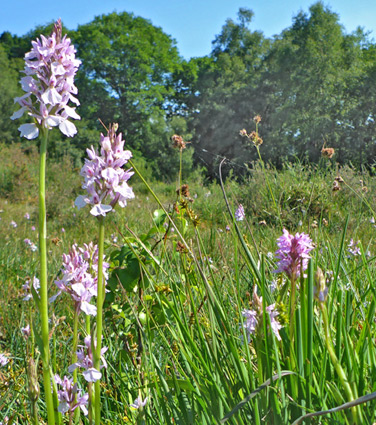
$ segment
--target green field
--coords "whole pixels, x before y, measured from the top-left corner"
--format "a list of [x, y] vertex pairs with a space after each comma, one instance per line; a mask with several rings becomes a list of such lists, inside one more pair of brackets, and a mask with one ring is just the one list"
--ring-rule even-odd
[[[376, 179], [366, 172], [360, 173], [348, 167], [338, 168], [332, 160], [323, 160], [316, 166], [286, 163], [279, 171], [256, 162], [240, 181], [230, 177], [223, 183], [232, 215], [240, 202], [244, 206], [246, 219], [236, 222], [228, 211], [220, 184], [207, 182], [197, 173], [183, 175], [181, 182], [189, 186], [189, 196], [177, 195], [178, 183], [148, 182], [152, 191], [135, 175], [130, 182], [137, 198], [106, 218], [105, 253], [110, 266], [104, 310], [104, 337], [102, 345], [107, 346], [107, 369], [102, 369], [101, 404], [103, 424], [217, 424], [225, 422], [236, 424], [290, 424], [304, 414], [331, 409], [375, 391], [376, 363], [375, 340], [375, 206]], [[25, 339], [20, 330], [32, 321], [38, 331], [39, 319], [33, 300], [25, 301], [23, 286], [28, 279], [39, 274], [38, 254], [25, 239], [37, 244], [38, 202], [37, 196], [38, 154], [15, 144], [0, 147], [3, 157], [0, 169], [0, 351], [9, 361], [0, 368], [0, 414], [4, 424], [30, 424], [30, 382], [26, 366], [31, 355], [40, 366], [40, 349], [35, 335]], [[53, 281], [59, 278], [63, 255], [76, 242], [79, 246], [97, 239], [97, 222], [85, 208], [79, 211], [74, 207], [74, 200], [81, 192], [79, 171], [67, 158], [59, 162], [47, 161], [48, 276], [50, 297], [58, 291]], [[297, 281], [293, 314], [289, 314], [293, 295], [290, 281], [284, 273], [275, 273], [277, 241], [285, 227], [291, 234], [306, 232], [314, 243], [309, 269]], [[52, 371], [63, 377], [72, 361], [73, 304], [65, 293], [49, 306]], [[304, 423], [373, 424], [376, 420], [373, 400], [316, 418], [306, 419]], [[241, 311], [256, 307], [260, 303], [257, 329], [248, 342]], [[279, 315], [281, 341], [272, 333], [266, 307], [275, 302]], [[322, 270], [328, 291], [325, 303], [314, 298], [318, 267]], [[46, 419], [43, 389], [42, 384], [36, 406], [43, 424]], [[79, 315], [79, 346], [83, 343], [88, 323]], [[144, 407], [137, 409], [130, 406], [139, 397], [147, 400]], [[86, 391], [86, 382], [79, 371], [78, 384]], [[333, 191], [333, 182], [341, 176], [340, 189]], [[73, 420], [90, 423], [82, 413]], [[41, 369], [38, 365], [38, 378], [41, 385]], [[65, 414], [60, 423], [69, 423]]]

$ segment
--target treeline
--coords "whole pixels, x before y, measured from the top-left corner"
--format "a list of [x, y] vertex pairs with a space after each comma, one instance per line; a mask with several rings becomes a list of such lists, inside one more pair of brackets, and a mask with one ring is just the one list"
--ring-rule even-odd
[[[244, 128], [249, 132], [255, 130], [254, 115], [263, 117], [258, 129], [264, 142], [261, 148], [264, 160], [279, 166], [286, 160], [319, 161], [322, 146], [335, 148], [335, 161], [341, 164], [349, 162], [356, 166], [373, 166], [376, 152], [375, 118], [376, 110], [376, 45], [366, 32], [360, 28], [350, 34], [346, 34], [337, 14], [319, 2], [294, 17], [291, 26], [272, 39], [264, 37], [263, 33], [252, 29], [253, 11], [240, 8], [237, 21], [227, 20], [213, 42], [211, 55], [186, 61], [180, 55], [173, 39], [149, 21], [126, 12], [103, 15], [73, 31], [65, 30], [73, 40], [82, 63], [76, 82], [81, 103], [78, 111], [83, 119], [77, 125], [79, 132], [74, 139], [65, 139], [57, 132], [52, 132], [50, 154], [58, 156], [68, 153], [79, 160], [87, 146], [97, 143], [101, 123], [118, 122], [125, 133], [128, 145], [143, 164], [155, 177], [167, 179], [177, 174], [177, 152], [171, 149], [171, 135], [178, 133], [191, 143], [183, 156], [186, 171], [195, 165], [204, 166], [211, 177], [216, 176], [219, 159], [224, 156], [239, 164], [238, 173], [257, 158], [257, 151], [240, 136], [239, 131]], [[52, 29], [52, 24], [46, 27], [38, 27], [21, 37], [5, 32], [0, 36], [0, 137], [3, 142], [18, 141], [18, 124], [8, 119], [14, 110], [13, 97], [22, 94], [19, 83], [24, 54], [30, 50], [30, 41]]]

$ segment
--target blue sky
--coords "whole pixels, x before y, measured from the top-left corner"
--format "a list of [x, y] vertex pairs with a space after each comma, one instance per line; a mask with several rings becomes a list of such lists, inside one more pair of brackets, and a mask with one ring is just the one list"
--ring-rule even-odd
[[[151, 20], [153, 24], [160, 27], [175, 39], [180, 53], [186, 58], [208, 55], [211, 50], [211, 43], [220, 31], [227, 17], [236, 20], [237, 12], [241, 6], [252, 9], [255, 13], [252, 27], [263, 32], [267, 36], [278, 34], [284, 29], [291, 25], [292, 19], [300, 10], [308, 11], [309, 6], [315, 1], [297, 0], [74, 0], [53, 1], [49, 0], [1, 0], [0, 27], [0, 32], [9, 31], [13, 34], [22, 35], [37, 25], [48, 23], [60, 17], [69, 29], [76, 29], [78, 25], [90, 22], [95, 16], [108, 13], [126, 11]], [[348, 32], [353, 31], [358, 25], [371, 32], [371, 37], [376, 39], [376, 0], [358, 0], [355, 8], [355, 0], [330, 0], [323, 3], [340, 15], [340, 21]]]

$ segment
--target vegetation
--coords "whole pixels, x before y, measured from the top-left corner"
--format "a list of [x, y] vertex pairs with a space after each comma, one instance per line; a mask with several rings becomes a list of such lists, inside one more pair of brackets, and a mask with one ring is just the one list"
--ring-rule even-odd
[[[96, 142], [96, 134], [101, 128], [98, 117], [105, 123], [115, 120], [126, 134], [128, 144], [136, 154], [146, 159], [151, 172], [156, 178], [173, 179], [177, 171], [177, 164], [168, 147], [170, 137], [176, 133], [191, 141], [190, 154], [185, 155], [184, 167], [187, 172], [193, 165], [205, 167], [209, 176], [218, 178], [218, 158], [225, 156], [242, 166], [257, 159], [255, 150], [247, 148], [238, 134], [240, 129], [249, 127], [251, 118], [257, 114], [262, 116], [262, 137], [269, 142], [263, 159], [280, 168], [285, 160], [319, 161], [322, 145], [335, 148], [337, 163], [372, 167], [375, 155], [375, 89], [373, 84], [375, 72], [375, 44], [362, 29], [346, 34], [337, 15], [319, 2], [312, 5], [308, 12], [300, 12], [289, 27], [271, 40], [252, 28], [253, 11], [240, 8], [237, 21], [228, 19], [213, 42], [213, 48], [210, 56], [185, 60], [179, 56], [175, 41], [149, 21], [126, 12], [103, 15], [69, 33], [76, 47], [82, 63], [77, 80], [81, 104], [79, 112], [82, 117], [77, 137], [70, 141], [56, 135], [50, 142], [50, 153], [59, 158], [69, 153], [79, 160], [87, 147]], [[17, 88], [18, 72], [23, 67], [22, 58], [29, 49], [30, 41], [41, 34], [51, 32], [51, 25], [46, 28], [38, 27], [21, 37], [5, 32], [0, 36], [0, 67], [3, 77], [0, 110], [9, 110]], [[0, 131], [4, 142], [17, 141], [17, 124], [6, 120], [7, 114], [1, 114]], [[240, 166], [234, 170], [236, 174], [243, 174]]]
[[[253, 13], [245, 8], [239, 10], [238, 23], [228, 19], [215, 39], [211, 56], [183, 61], [172, 39], [145, 19], [125, 13], [102, 16], [70, 33], [83, 63], [77, 79], [82, 107], [78, 134], [71, 140], [47, 128], [54, 118], [62, 132], [73, 135], [76, 127], [62, 114], [78, 119], [63, 93], [76, 93], [73, 85], [56, 84], [56, 90], [40, 78], [35, 104], [41, 104], [41, 122], [23, 127], [27, 136], [39, 129], [44, 137], [38, 158], [36, 142], [19, 143], [16, 126], [0, 119], [2, 161], [0, 169], [0, 424], [170, 424], [294, 424], [333, 423], [373, 425], [376, 421], [375, 287], [375, 181], [373, 158], [373, 44], [361, 30], [346, 35], [335, 14], [319, 3], [295, 17], [292, 26], [271, 40], [250, 28]], [[21, 38], [4, 32], [0, 38], [0, 68], [5, 74], [0, 109], [9, 116], [10, 102], [19, 91], [16, 75], [31, 39], [46, 29], [38, 28]], [[76, 72], [77, 65], [64, 42], [29, 71], [41, 66], [50, 77], [58, 54], [67, 55], [59, 79]], [[115, 119], [126, 134], [126, 152], [116, 124], [109, 125], [107, 136], [100, 136], [101, 150], [98, 154], [99, 128]], [[88, 150], [89, 159], [79, 174], [84, 148], [93, 145], [97, 150]], [[51, 40], [61, 37], [61, 22], [56, 22]], [[51, 134], [45, 168], [47, 133]], [[124, 210], [112, 211], [117, 202]], [[36, 230], [39, 221], [39, 243]]]

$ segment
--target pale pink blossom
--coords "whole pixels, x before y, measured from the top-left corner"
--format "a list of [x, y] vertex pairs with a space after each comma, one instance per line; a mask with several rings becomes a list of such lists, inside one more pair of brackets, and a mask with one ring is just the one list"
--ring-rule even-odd
[[70, 101], [79, 106], [79, 100], [75, 97], [77, 90], [74, 84], [74, 77], [81, 62], [75, 58], [75, 49], [66, 35], [62, 38], [62, 27], [60, 19], [55, 25], [52, 34], [48, 38], [42, 35], [36, 41], [32, 41], [32, 50], [25, 55], [25, 67], [23, 72], [25, 76], [21, 79], [21, 86], [25, 94], [20, 97], [15, 98], [15, 103], [18, 103], [21, 108], [12, 115], [11, 119], [19, 119], [25, 112], [33, 119], [32, 123], [22, 124], [19, 128], [22, 137], [33, 139], [37, 137], [42, 129], [50, 129], [57, 126], [64, 135], [71, 137], [77, 132], [75, 125], [68, 119], [81, 119], [73, 107], [67, 105]]

